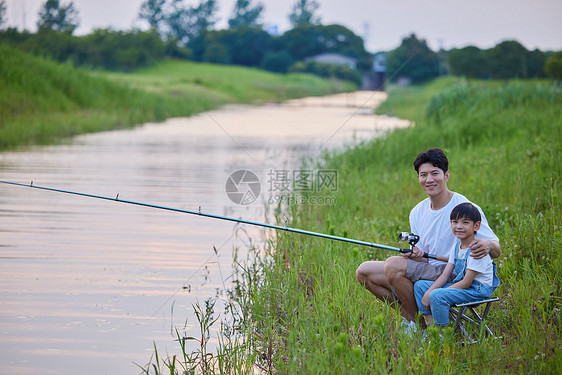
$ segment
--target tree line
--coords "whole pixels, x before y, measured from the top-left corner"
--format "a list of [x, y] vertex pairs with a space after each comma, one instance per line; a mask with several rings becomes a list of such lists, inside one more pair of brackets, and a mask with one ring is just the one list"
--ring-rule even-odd
[[[218, 5], [216, 0], [201, 0], [196, 6], [186, 6], [182, 0], [145, 0], [139, 10], [138, 18], [148, 24], [149, 30], [132, 29], [127, 31], [107, 29], [96, 29], [90, 35], [78, 36], [72, 35], [79, 24], [79, 14], [72, 1], [65, 3], [58, 0], [47, 0], [40, 9], [36, 33], [9, 28], [0, 30], [0, 42], [11, 44], [33, 54], [46, 56], [62, 62], [69, 62], [78, 66], [116, 70], [129, 70], [152, 64], [165, 57], [171, 57], [211, 63], [232, 64], [263, 68], [274, 72], [305, 71], [321, 75], [351, 80], [360, 83], [361, 76], [358, 70], [345, 66], [330, 66], [314, 63], [303, 63], [303, 59], [312, 55], [330, 52], [343, 54], [357, 59], [361, 69], [368, 69], [371, 55], [364, 50], [363, 40], [342, 25], [322, 25], [316, 14], [319, 4], [314, 0], [296, 0], [289, 15], [293, 28], [281, 35], [267, 32], [260, 21], [264, 8], [262, 4], [254, 0], [237, 0], [228, 22], [229, 28], [216, 31]], [[0, 23], [5, 15], [5, 0], [0, 0]]]
[[519, 79], [552, 77], [558, 80], [562, 79], [562, 52], [544, 52], [537, 49], [530, 51], [517, 41], [511, 40], [501, 42], [492, 48], [483, 50], [473, 46], [436, 52], [432, 51], [424, 40], [419, 39], [413, 34], [402, 40], [401, 45], [388, 53], [387, 62], [387, 74], [394, 81], [404, 76], [415, 82], [420, 82], [441, 75], [450, 74], [469, 78], [488, 79]]
[[[182, 0], [145, 0], [139, 8], [138, 19], [148, 25], [148, 30], [133, 29], [129, 30], [97, 29], [87, 35], [79, 36], [72, 35], [80, 23], [79, 13], [72, 1], [47, 0], [40, 8], [36, 33], [3, 27], [6, 21], [6, 1], [0, 0], [0, 42], [10, 44], [31, 53], [49, 57], [55, 60], [95, 69], [130, 70], [149, 65], [167, 57], [222, 64], [233, 64], [260, 68], [278, 73], [295, 72], [307, 72], [326, 77], [335, 77], [361, 83], [361, 73], [371, 71], [373, 56], [365, 50], [363, 39], [342, 25], [323, 25], [317, 13], [319, 6], [316, 0], [295, 0], [288, 16], [292, 28], [281, 35], [267, 31], [261, 22], [264, 6], [258, 0], [237, 0], [228, 21], [228, 29], [216, 30], [218, 5], [217, 0], [200, 0], [198, 4], [189, 6]], [[552, 53], [538, 50], [530, 51], [516, 41], [503, 41], [491, 49], [483, 50], [473, 46], [447, 51], [432, 51], [425, 41], [413, 34], [404, 38], [400, 46], [386, 53], [387, 80], [395, 81], [404, 77], [415, 83], [446, 74], [486, 79], [535, 78], [553, 77], [560, 80], [562, 73], [562, 52]], [[309, 57], [324, 53], [337, 53], [356, 59], [356, 68], [346, 66], [306, 61]]]

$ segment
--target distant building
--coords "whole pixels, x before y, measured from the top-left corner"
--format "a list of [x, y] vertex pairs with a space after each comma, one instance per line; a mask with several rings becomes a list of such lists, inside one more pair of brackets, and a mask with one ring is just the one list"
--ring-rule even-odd
[[352, 69], [357, 69], [357, 59], [346, 56], [341, 54], [333, 53], [325, 53], [319, 55], [313, 56], [306, 59], [305, 58], [305, 62], [312, 62], [325, 63], [339, 65], [343, 65], [347, 66]]
[[386, 63], [386, 55], [383, 53], [379, 53], [374, 55], [373, 59], [372, 68], [370, 72], [364, 74], [363, 77], [362, 89], [369, 90], [384, 91], [385, 87]]
[[382, 73], [386, 72], [386, 55], [383, 53], [379, 53], [375, 55], [374, 54], [372, 67], [374, 72], [382, 72]]

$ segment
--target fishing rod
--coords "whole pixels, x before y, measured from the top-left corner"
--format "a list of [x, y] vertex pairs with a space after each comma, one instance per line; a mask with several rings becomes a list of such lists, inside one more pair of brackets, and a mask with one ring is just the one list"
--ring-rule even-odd
[[[240, 219], [201, 212], [201, 206], [198, 211], [194, 211], [134, 201], [120, 199], [118, 193], [116, 197], [110, 197], [59, 189], [34, 185], [32, 180], [30, 184], [20, 183], [0, 180], [1, 183], [23, 187], [28, 187], [48, 191], [74, 195], [111, 201], [140, 206], [194, 215], [256, 226], [268, 228], [317, 237], [334, 240], [375, 248], [388, 250], [403, 253], [409, 253], [413, 251], [413, 248], [419, 240], [419, 236], [412, 233], [402, 232], [399, 235], [399, 240], [408, 241], [410, 245], [409, 249], [400, 248], [363, 241], [332, 235], [293, 228], [289, 228], [288, 224], [282, 226]], [[437, 259], [435, 255], [424, 253], [423, 257], [433, 259]]]

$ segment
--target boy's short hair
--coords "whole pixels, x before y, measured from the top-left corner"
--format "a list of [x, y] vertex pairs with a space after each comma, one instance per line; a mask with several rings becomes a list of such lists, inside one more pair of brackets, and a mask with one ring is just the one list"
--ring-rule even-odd
[[465, 202], [460, 204], [453, 208], [450, 215], [450, 220], [468, 219], [476, 223], [481, 221], [481, 215], [479, 210], [471, 202]]
[[419, 173], [419, 168], [422, 164], [426, 163], [430, 163], [435, 166], [443, 170], [443, 173], [446, 173], [448, 170], [448, 160], [445, 154], [441, 149], [437, 148], [432, 148], [418, 154], [414, 162], [414, 166], [415, 170]]

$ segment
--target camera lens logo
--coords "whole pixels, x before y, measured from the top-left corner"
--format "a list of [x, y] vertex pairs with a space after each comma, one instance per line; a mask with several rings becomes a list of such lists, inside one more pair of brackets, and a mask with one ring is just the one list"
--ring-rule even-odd
[[226, 192], [229, 198], [233, 203], [241, 205], [248, 205], [257, 200], [261, 191], [261, 184], [256, 174], [249, 170], [237, 170], [228, 177], [225, 187]]

